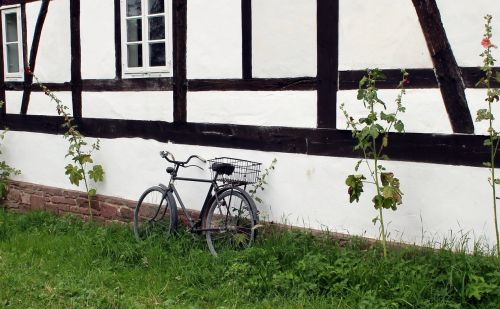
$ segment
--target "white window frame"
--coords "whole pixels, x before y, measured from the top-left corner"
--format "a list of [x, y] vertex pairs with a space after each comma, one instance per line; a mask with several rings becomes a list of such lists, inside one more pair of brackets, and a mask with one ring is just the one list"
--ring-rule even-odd
[[171, 13], [171, 0], [163, 0], [165, 10], [164, 14], [165, 26], [165, 56], [166, 66], [149, 66], [149, 42], [155, 42], [148, 39], [148, 32], [149, 28], [148, 17], [152, 16], [163, 15], [163, 13], [157, 14], [148, 14], [147, 9], [147, 0], [141, 0], [142, 40], [142, 67], [128, 67], [127, 50], [127, 19], [133, 19], [134, 17], [131, 18], [126, 16], [126, 0], [120, 0], [121, 10], [121, 48], [122, 70], [122, 78], [133, 78], [156, 77], [165, 77], [172, 76], [172, 31], [171, 22], [172, 18]]
[[[2, 32], [3, 39], [2, 43], [3, 49], [4, 77], [6, 81], [24, 81], [24, 67], [23, 54], [22, 29], [21, 12], [21, 8], [19, 4], [14, 6], [6, 6], [1, 8], [2, 20]], [[11, 73], [8, 72], [7, 54], [6, 29], [6, 20], [5, 15], [14, 12], [16, 13], [17, 21], [18, 50], [19, 68], [19, 72]]]

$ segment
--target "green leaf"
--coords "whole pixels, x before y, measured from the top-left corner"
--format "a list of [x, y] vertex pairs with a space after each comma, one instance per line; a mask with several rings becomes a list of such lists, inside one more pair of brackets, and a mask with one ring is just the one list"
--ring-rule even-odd
[[388, 145], [388, 137], [389, 136], [385, 135], [382, 140], [382, 145], [383, 147], [387, 147]]
[[83, 180], [83, 170], [78, 168], [75, 166], [71, 164], [69, 164], [64, 168], [66, 169], [65, 174], [68, 175], [70, 182], [70, 183], [75, 185], [78, 186], [80, 181]]
[[494, 180], [495, 185], [496, 184], [500, 184], [500, 178], [499, 180], [498, 178]]
[[384, 201], [384, 197], [383, 196], [378, 194], [377, 196], [376, 194], [372, 200], [372, 201], [374, 204], [375, 209], [378, 209], [383, 208]]
[[88, 196], [92, 197], [97, 195], [97, 193], [96, 189], [93, 188], [88, 191]]
[[362, 175], [349, 175], [346, 179], [345, 183], [348, 187], [348, 192], [350, 199], [350, 203], [355, 202], [353, 201], [359, 202], [359, 200], [360, 196], [363, 191], [363, 182], [366, 178]]
[[491, 163], [489, 162], [483, 162], [483, 164], [482, 162], [483, 166], [487, 167], [491, 167]]
[[87, 173], [89, 174], [89, 178], [95, 181], [96, 182], [102, 182], [104, 179], [104, 171], [101, 165], [96, 165]]
[[491, 140], [490, 139], [486, 139], [485, 141], [484, 139], [483, 145], [486, 146], [491, 146], [492, 144]]
[[371, 127], [370, 125], [369, 132], [370, 136], [372, 136], [375, 140], [379, 135], [379, 131], [376, 125], [372, 125]]
[[400, 133], [404, 131], [404, 123], [400, 120], [399, 120], [395, 122], [394, 127], [396, 131]]
[[496, 72], [496, 78], [495, 76], [496, 81], [500, 83], [500, 71], [498, 72]]

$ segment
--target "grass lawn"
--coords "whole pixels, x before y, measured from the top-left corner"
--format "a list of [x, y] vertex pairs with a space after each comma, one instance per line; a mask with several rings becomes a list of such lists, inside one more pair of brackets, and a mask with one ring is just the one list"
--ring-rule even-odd
[[208, 308], [428, 308], [500, 308], [500, 262], [495, 258], [477, 253], [473, 255], [455, 254], [447, 250], [438, 251], [410, 249], [391, 251], [387, 259], [383, 259], [379, 248], [365, 249], [359, 240], [342, 247], [333, 240], [296, 232], [269, 232], [253, 247], [243, 252], [225, 252], [217, 258], [210, 255], [203, 238], [194, 239], [190, 234], [185, 233], [170, 239], [155, 239], [140, 244], [135, 241], [129, 228], [122, 226], [101, 226], [71, 218], [61, 218], [45, 213], [13, 214], [0, 211], [0, 308]]

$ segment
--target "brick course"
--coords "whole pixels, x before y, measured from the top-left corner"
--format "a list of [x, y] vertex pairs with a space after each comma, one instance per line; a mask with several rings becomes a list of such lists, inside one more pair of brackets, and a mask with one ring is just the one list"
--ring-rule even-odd
[[[45, 210], [60, 215], [72, 214], [83, 219], [88, 219], [89, 215], [88, 203], [86, 193], [79, 191], [58, 188], [18, 181], [10, 181], [8, 187], [8, 193], [5, 202], [6, 207], [14, 211], [21, 212], [32, 210]], [[133, 211], [137, 201], [128, 200], [99, 194], [92, 199], [92, 211], [93, 219], [98, 222], [121, 223], [131, 223], [133, 216]]]

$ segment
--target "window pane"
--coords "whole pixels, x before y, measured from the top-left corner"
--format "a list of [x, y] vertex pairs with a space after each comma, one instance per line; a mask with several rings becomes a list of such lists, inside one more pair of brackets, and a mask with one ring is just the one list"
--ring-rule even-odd
[[165, 24], [163, 15], [158, 17], [150, 17], [149, 20], [149, 39], [152, 40], [165, 39]]
[[12, 44], [7, 44], [7, 72], [10, 73], [17, 73], [20, 71], [19, 68], [19, 58], [18, 45], [19, 44], [16, 43]]
[[129, 19], [131, 20], [127, 20], [127, 42], [133, 42], [142, 41], [142, 19]]
[[16, 42], [18, 41], [17, 32], [17, 18], [16, 13], [7, 13], [9, 14], [5, 14], [6, 35], [6, 42]]
[[141, 0], [127, 0], [126, 2], [126, 6], [127, 16], [140, 16], [141, 14]]
[[133, 44], [135, 45], [128, 45], [127, 48], [128, 67], [142, 67], [142, 45], [138, 44]]
[[153, 14], [162, 13], [164, 12], [164, 0], [148, 0], [149, 12], [149, 14]]
[[166, 64], [166, 60], [165, 43], [154, 43], [149, 45], [150, 53], [150, 66], [165, 66]]

